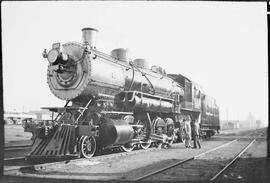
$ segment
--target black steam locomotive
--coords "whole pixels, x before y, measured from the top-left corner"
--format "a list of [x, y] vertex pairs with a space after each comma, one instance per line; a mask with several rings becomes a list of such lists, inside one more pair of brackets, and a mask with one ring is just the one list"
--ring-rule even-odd
[[219, 117], [219, 110], [215, 100], [201, 93], [200, 86], [180, 74], [166, 74], [165, 70], [158, 66], [149, 67], [147, 61], [143, 59], [130, 60], [128, 49], [115, 49], [108, 55], [97, 50], [95, 46], [98, 30], [91, 28], [83, 28], [82, 33], [82, 43], [70, 42], [64, 44], [54, 43], [50, 51], [44, 50], [43, 55], [49, 62], [47, 74], [47, 82], [53, 94], [58, 98], [66, 101], [66, 105], [62, 107], [51, 107], [43, 108], [57, 113], [50, 126], [36, 127], [36, 136], [33, 142], [33, 146], [28, 158], [71, 156], [81, 156], [90, 159], [97, 150], [120, 148], [124, 151], [130, 152], [136, 147], [146, 149], [152, 144], [157, 146], [167, 143], [179, 142], [183, 140], [182, 123], [183, 119], [189, 116], [193, 121], [198, 120], [200, 123], [202, 135], [210, 137], [220, 128]]

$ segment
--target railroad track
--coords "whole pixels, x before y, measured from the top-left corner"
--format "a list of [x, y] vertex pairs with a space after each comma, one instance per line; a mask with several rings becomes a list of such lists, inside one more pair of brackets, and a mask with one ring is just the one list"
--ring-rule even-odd
[[254, 139], [246, 146], [232, 159], [225, 167], [212, 177], [209, 181], [211, 182], [217, 180], [217, 178], [221, 175], [230, 167], [231, 167], [231, 166], [246, 150], [257, 140], [255, 139]]
[[5, 163], [10, 161], [11, 165], [13, 160], [15, 162], [22, 161], [25, 159], [25, 155], [30, 151], [31, 145], [14, 145], [12, 146], [5, 146], [4, 149], [5, 158], [4, 159]]
[[[141, 181], [154, 176], [155, 175], [159, 174], [165, 171], [173, 168], [195, 160], [204, 155], [217, 150], [224, 147], [229, 145], [236, 141], [240, 140], [240, 138], [231, 141], [227, 143], [216, 147], [200, 154], [190, 158], [183, 160], [179, 161], [175, 163], [162, 168], [149, 173], [136, 178], [137, 179], [133, 179], [133, 181]], [[209, 182], [213, 182], [214, 181], [221, 175], [241, 156], [256, 140], [256, 138], [255, 138], [238, 153], [237, 154], [225, 167], [209, 179]]]

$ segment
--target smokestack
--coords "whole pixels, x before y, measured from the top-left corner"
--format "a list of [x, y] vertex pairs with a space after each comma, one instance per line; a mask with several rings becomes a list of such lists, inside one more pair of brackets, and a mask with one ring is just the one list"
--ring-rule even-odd
[[82, 31], [82, 42], [84, 45], [88, 45], [92, 48], [95, 49], [96, 47], [96, 43], [98, 30], [93, 28], [83, 28]]

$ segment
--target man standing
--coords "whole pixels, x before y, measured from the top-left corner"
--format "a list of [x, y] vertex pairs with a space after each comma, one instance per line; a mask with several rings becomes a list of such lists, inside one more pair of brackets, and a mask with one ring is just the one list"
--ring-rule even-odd
[[191, 124], [191, 119], [189, 115], [186, 117], [185, 116], [184, 123], [185, 139], [185, 146], [186, 148], [190, 148], [191, 146], [190, 141], [191, 143], [191, 126], [190, 122]]
[[200, 134], [199, 131], [199, 124], [197, 120], [194, 122], [193, 123], [192, 128], [192, 132], [193, 136], [194, 144], [193, 148], [197, 148], [197, 145], [198, 143], [198, 147], [201, 148], [201, 145], [199, 139]]

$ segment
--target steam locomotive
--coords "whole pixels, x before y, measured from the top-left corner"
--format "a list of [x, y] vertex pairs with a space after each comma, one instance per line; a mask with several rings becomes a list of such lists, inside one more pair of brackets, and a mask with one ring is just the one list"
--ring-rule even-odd
[[112, 50], [110, 56], [96, 49], [96, 41], [98, 30], [91, 28], [82, 28], [82, 43], [74, 42], [68, 42], [64, 44], [54, 43], [49, 51], [44, 50], [43, 57], [47, 59], [49, 63], [47, 71], [47, 82], [52, 93], [58, 98], [67, 101], [64, 107], [44, 107], [57, 115], [53, 119], [51, 125], [36, 127], [36, 134], [31, 151], [27, 158], [78, 156], [90, 158], [98, 151], [106, 149], [119, 148], [129, 153], [136, 147], [146, 149], [153, 145], [159, 146], [165, 144], [170, 144], [183, 141], [182, 121], [188, 117], [193, 121], [197, 120], [200, 124], [202, 135], [210, 137], [220, 128], [219, 117], [219, 109], [214, 99], [202, 93], [200, 86], [181, 74], [167, 74], [165, 70], [157, 65], [149, 68], [147, 60], [139, 58], [132, 61], [129, 55], [129, 51], [121, 48]]

